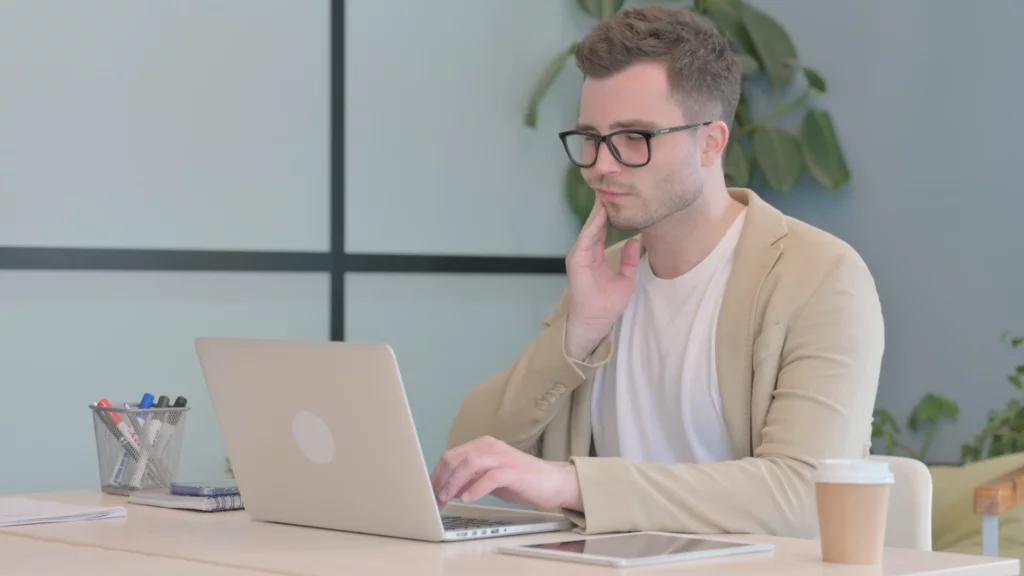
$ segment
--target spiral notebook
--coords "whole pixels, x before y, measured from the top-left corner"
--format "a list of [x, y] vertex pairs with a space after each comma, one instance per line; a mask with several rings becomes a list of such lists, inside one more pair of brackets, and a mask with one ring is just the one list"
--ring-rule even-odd
[[195, 496], [177, 495], [164, 491], [137, 491], [131, 493], [128, 499], [129, 503], [134, 504], [154, 506], [177, 509], [183, 509], [207, 512], [238, 510], [244, 509], [240, 495]]

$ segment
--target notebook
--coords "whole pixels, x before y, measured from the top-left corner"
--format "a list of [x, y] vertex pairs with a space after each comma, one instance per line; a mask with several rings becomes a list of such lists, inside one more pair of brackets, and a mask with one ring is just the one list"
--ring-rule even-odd
[[92, 506], [60, 503], [49, 501], [18, 497], [1, 497], [0, 502], [0, 527], [5, 527], [44, 523], [81, 521], [122, 517], [128, 513], [124, 507], [116, 506]]
[[130, 494], [128, 502], [132, 504], [155, 506], [168, 508], [193, 510], [207, 512], [239, 510], [244, 508], [239, 494], [208, 496], [192, 496], [171, 494], [165, 491], [135, 491]]

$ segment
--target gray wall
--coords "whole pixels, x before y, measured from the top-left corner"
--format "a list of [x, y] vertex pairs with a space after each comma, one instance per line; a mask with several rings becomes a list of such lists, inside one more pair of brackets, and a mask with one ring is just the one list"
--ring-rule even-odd
[[[0, 246], [317, 251], [329, 250], [329, 23], [328, 0], [180, 0], [173, 2], [140, 2], [133, 0], [0, 0]], [[325, 339], [329, 337], [329, 278], [327, 273], [136, 272], [4, 270], [0, 272], [0, 386], [7, 409], [0, 419], [0, 493], [95, 488], [99, 482], [90, 404], [106, 396], [113, 402], [139, 400], [144, 392], [188, 397], [191, 406], [184, 438], [181, 478], [217, 478], [224, 474], [224, 448], [194, 353], [193, 340], [200, 335]]]
[[988, 409], [1002, 407], [1013, 390], [1005, 376], [1024, 359], [999, 343], [1004, 330], [1024, 331], [1024, 308], [1019, 301], [1024, 280], [1020, 236], [1024, 199], [1019, 180], [1021, 148], [1017, 137], [1024, 131], [1024, 115], [1019, 105], [1024, 76], [1012, 43], [1024, 18], [1024, 4], [1015, 0], [988, 0], [974, 8], [951, 0], [904, 0], [900, 2], [828, 0], [762, 0], [756, 3], [777, 17], [791, 34], [802, 61], [825, 75], [829, 88], [821, 103], [830, 110], [853, 174], [850, 186], [833, 196], [806, 181], [796, 190], [782, 194], [759, 188], [766, 198], [786, 212], [845, 238], [860, 251], [875, 275], [884, 308], [887, 340], [878, 403], [902, 418], [929, 390], [946, 395], [960, 403], [961, 421], [940, 431], [927, 460], [959, 462], [961, 442], [982, 429]]
[[[575, 238], [577, 226], [563, 199], [561, 185], [567, 162], [556, 132], [575, 121], [580, 73], [567, 69], [542, 107], [537, 131], [523, 126], [522, 120], [533, 84], [553, 56], [564, 50], [591, 25], [573, 2], [542, 0], [447, 0], [443, 2], [352, 0], [346, 2], [346, 250], [351, 252], [474, 255], [527, 255], [564, 257]], [[428, 467], [432, 467], [445, 449], [448, 429], [464, 394], [471, 386], [502, 369], [526, 347], [562, 293], [564, 275], [371, 274], [349, 273], [346, 280], [346, 335], [349, 339], [387, 341], [395, 348]]]

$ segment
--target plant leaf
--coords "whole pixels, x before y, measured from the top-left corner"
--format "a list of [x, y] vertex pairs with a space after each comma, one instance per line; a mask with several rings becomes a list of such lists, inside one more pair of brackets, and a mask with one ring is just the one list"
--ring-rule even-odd
[[823, 78], [819, 73], [812, 69], [805, 66], [803, 69], [805, 77], [810, 87], [822, 93], [826, 92], [826, 84]]
[[741, 11], [742, 21], [755, 49], [758, 59], [765, 70], [772, 84], [776, 89], [780, 89], [791, 82], [796, 72], [798, 60], [796, 50], [788, 34], [777, 21], [765, 13], [747, 4], [743, 4]]
[[725, 152], [724, 165], [724, 170], [726, 178], [730, 181], [729, 185], [737, 187], [745, 187], [749, 186], [750, 180], [750, 163], [747, 152], [740, 144], [735, 141], [730, 141]]
[[591, 16], [596, 19], [601, 20], [605, 19], [615, 14], [623, 7], [625, 0], [577, 0], [578, 5]]
[[734, 132], [738, 129], [749, 125], [751, 121], [749, 113], [749, 107], [745, 99], [742, 95], [738, 103], [734, 118]]
[[707, 16], [715, 25], [722, 34], [728, 38], [739, 52], [753, 57], [757, 54], [741, 14], [743, 9], [740, 0], [717, 0], [708, 7]]
[[792, 188], [803, 171], [803, 160], [800, 140], [791, 134], [776, 128], [767, 126], [758, 129], [753, 133], [752, 141], [754, 156], [773, 189], [780, 191], [786, 191]]
[[997, 435], [993, 437], [989, 446], [988, 454], [989, 458], [997, 457], [1005, 453], [1004, 435]]
[[565, 192], [568, 203], [572, 212], [578, 220], [581, 228], [588, 217], [593, 207], [595, 199], [595, 195], [593, 191], [586, 182], [582, 175], [580, 168], [571, 163], [568, 166], [565, 179]]
[[849, 169], [835, 134], [830, 116], [827, 112], [820, 110], [812, 110], [805, 116], [802, 128], [802, 142], [804, 157], [809, 170], [819, 183], [829, 190], [834, 192], [847, 183], [850, 177]]
[[1009, 381], [1019, 390], [1024, 389], [1024, 383], [1022, 383], [1022, 378], [1018, 375], [1014, 375], [1009, 377]]
[[568, 59], [575, 54], [577, 43], [573, 43], [567, 51], [561, 53], [550, 62], [543, 72], [534, 89], [529, 102], [524, 122], [528, 127], [536, 128], [538, 117], [538, 108], [543, 98], [551, 87], [563, 69]]
[[1023, 344], [1024, 344], [1024, 337], [1016, 337], [1018, 338], [1013, 338], [1011, 341], [1011, 345], [1013, 348], [1017, 348]]
[[899, 425], [892, 413], [887, 410], [881, 409], [876, 409], [873, 414], [873, 436], [881, 435], [885, 430], [890, 429], [897, 434], [901, 432]]
[[1024, 365], [1021, 365], [1016, 367], [1016, 373], [1020, 375], [1024, 375]]
[[959, 410], [959, 406], [948, 398], [932, 393], [925, 395], [911, 413], [908, 422], [908, 426], [912, 431], [917, 432], [923, 429], [925, 425], [935, 426], [943, 419], [957, 420]]
[[965, 444], [961, 449], [961, 463], [966, 464], [970, 462], [979, 460], [981, 456], [981, 448]]

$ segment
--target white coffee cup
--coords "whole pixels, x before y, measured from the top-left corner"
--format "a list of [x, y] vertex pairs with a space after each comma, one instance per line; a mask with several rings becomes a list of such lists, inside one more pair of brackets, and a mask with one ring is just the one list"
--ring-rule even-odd
[[847, 564], [877, 564], [881, 563], [884, 546], [889, 498], [892, 484], [895, 480], [887, 462], [864, 459], [832, 459], [819, 462], [815, 476], [817, 509], [820, 533], [821, 553], [824, 561]]

